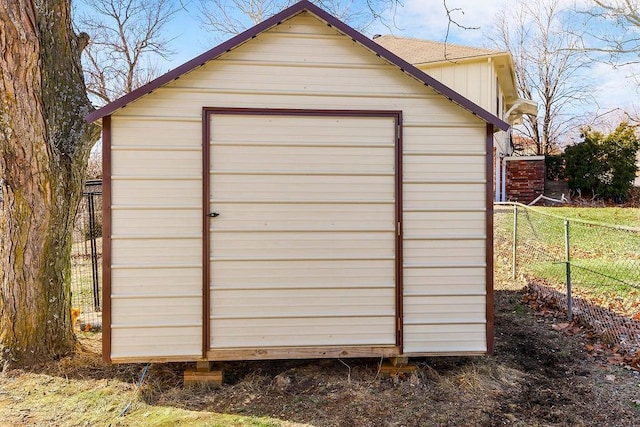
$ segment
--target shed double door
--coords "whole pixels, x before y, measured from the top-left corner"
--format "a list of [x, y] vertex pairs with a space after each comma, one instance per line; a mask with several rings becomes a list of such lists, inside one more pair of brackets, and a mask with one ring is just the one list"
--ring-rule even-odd
[[207, 222], [209, 244], [207, 272], [209, 313], [209, 350], [260, 348], [346, 346], [395, 346], [397, 341], [396, 237], [397, 233], [395, 163], [398, 124], [396, 117], [335, 112], [324, 114], [320, 112], [271, 110], [227, 110], [207, 109], [205, 113], [209, 143], [205, 196], [211, 215]]

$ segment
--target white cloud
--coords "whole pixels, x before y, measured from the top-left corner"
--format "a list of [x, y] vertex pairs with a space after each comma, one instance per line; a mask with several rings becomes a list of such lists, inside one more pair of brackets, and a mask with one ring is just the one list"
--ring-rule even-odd
[[[615, 109], [630, 111], [640, 110], [639, 93], [640, 82], [631, 76], [635, 75], [640, 76], [640, 65], [634, 67], [630, 66], [615, 69], [606, 64], [595, 63], [589, 75], [595, 79], [597, 89], [593, 94], [596, 102], [581, 107], [576, 115], [589, 114], [596, 116]], [[443, 41], [446, 35], [448, 20], [443, 0], [404, 0], [404, 6], [396, 11], [395, 15], [388, 15], [387, 19], [400, 27], [390, 29], [380, 26], [369, 30], [373, 33], [387, 34], [391, 31], [397, 35]], [[463, 29], [452, 25], [448, 40], [453, 43], [482, 47], [493, 47], [486, 35], [495, 21], [497, 13], [504, 7], [517, 8], [521, 1], [507, 0], [446, 0], [449, 10], [457, 9], [453, 13], [453, 19], [465, 27], [480, 27], [476, 30]], [[560, 0], [564, 5], [571, 7], [591, 5], [591, 0]]]
[[636, 79], [640, 74], [640, 66], [637, 64], [615, 68], [607, 64], [597, 63], [592, 67], [592, 75], [598, 83], [598, 90], [596, 94], [597, 104], [594, 109], [597, 113], [601, 114], [607, 111], [617, 108], [630, 112], [638, 108], [638, 82]]
[[[387, 28], [381, 25], [377, 25], [368, 29], [369, 34], [387, 34], [391, 32], [397, 35], [443, 41], [445, 36], [448, 22], [443, 0], [403, 0], [403, 7], [399, 8], [394, 15], [390, 14], [386, 16], [388, 22], [395, 22], [398, 28]], [[597, 102], [583, 107], [575, 114], [592, 113], [596, 115], [618, 108], [630, 111], [640, 110], [639, 83], [628, 77], [634, 70], [629, 67], [614, 69], [605, 64], [596, 64], [590, 73], [597, 81], [598, 91], [594, 94]], [[504, 7], [516, 8], [521, 0], [445, 0], [450, 10], [459, 9], [453, 12], [453, 18], [463, 26], [480, 28], [476, 30], [467, 30], [452, 26], [449, 38], [449, 42], [481, 47], [493, 47], [485, 35], [495, 20], [496, 14]], [[202, 36], [202, 31], [195, 21], [188, 23], [192, 16], [184, 16], [181, 23], [172, 27], [180, 38], [173, 45], [179, 47], [170, 68], [174, 67], [209, 48]], [[561, 0], [567, 4], [585, 4], [593, 0]], [[640, 66], [636, 66], [637, 75], [640, 76]], [[192, 41], [187, 44], [185, 40]]]
[[[387, 13], [385, 17], [388, 22], [394, 23], [398, 28], [387, 28], [381, 25], [374, 26], [369, 32], [385, 34], [391, 31], [397, 35], [440, 41], [444, 41], [449, 21], [443, 0], [403, 0], [403, 5], [394, 12]], [[495, 22], [497, 13], [506, 8], [517, 8], [521, 4], [526, 3], [526, 0], [446, 0], [447, 7], [451, 12], [452, 18], [463, 27], [479, 29], [463, 29], [451, 23], [449, 41], [456, 43], [477, 46], [492, 47], [486, 36]], [[590, 5], [592, 0], [560, 0], [560, 4], [569, 7], [574, 8], [585, 5]]]
[[[395, 14], [388, 14], [387, 19], [391, 22], [395, 22], [398, 28], [387, 29], [382, 26], [375, 27], [378, 33], [388, 33], [390, 29], [394, 34], [440, 41], [444, 41], [449, 20], [442, 0], [406, 0], [403, 7], [398, 9]], [[452, 14], [452, 18], [461, 25], [465, 27], [476, 27], [480, 29], [463, 29], [452, 24], [450, 29], [449, 40], [456, 43], [476, 45], [483, 45], [483, 32], [489, 29], [493, 22], [496, 14], [504, 4], [504, 0], [448, 0], [447, 5]]]

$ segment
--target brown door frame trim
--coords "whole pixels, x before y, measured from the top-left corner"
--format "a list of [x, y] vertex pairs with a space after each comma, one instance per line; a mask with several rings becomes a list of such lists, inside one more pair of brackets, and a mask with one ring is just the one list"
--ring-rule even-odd
[[202, 172], [203, 176], [202, 195], [202, 217], [203, 237], [202, 254], [203, 268], [202, 345], [202, 358], [207, 360], [207, 353], [210, 349], [210, 281], [211, 275], [210, 260], [210, 219], [209, 215], [210, 175], [210, 143], [211, 131], [210, 126], [211, 116], [215, 114], [242, 115], [314, 116], [357, 117], [390, 117], [395, 119], [395, 182], [395, 222], [396, 226], [395, 245], [395, 274], [396, 288], [395, 307], [396, 345], [399, 354], [403, 354], [403, 251], [402, 210], [403, 206], [402, 197], [402, 111], [396, 110], [339, 110], [329, 109], [325, 110], [315, 109], [228, 108], [208, 107], [203, 107], [202, 112]]

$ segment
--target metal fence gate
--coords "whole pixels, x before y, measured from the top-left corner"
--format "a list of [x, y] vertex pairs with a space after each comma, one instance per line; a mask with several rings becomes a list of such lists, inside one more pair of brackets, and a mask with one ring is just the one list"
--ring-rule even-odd
[[73, 327], [85, 331], [101, 331], [102, 319], [102, 300], [101, 296], [102, 278], [101, 260], [102, 256], [102, 180], [97, 180], [87, 181], [74, 223], [71, 259], [72, 320], [77, 320]]

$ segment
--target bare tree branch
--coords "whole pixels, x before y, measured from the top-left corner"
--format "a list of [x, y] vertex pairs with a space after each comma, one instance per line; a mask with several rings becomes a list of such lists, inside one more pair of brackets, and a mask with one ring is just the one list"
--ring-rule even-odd
[[145, 84], [160, 74], [158, 61], [168, 59], [173, 53], [169, 48], [170, 40], [165, 37], [164, 31], [167, 24], [179, 9], [180, 5], [171, 0], [80, 0], [84, 3], [86, 11], [77, 15], [76, 27], [90, 34], [91, 38], [83, 54], [83, 64], [88, 92], [93, 96], [94, 102], [101, 104], [107, 103]]
[[538, 155], [550, 152], [560, 144], [567, 133], [579, 128], [583, 122], [582, 118], [575, 116], [574, 111], [580, 106], [593, 101], [593, 86], [587, 74], [592, 63], [585, 53], [576, 48], [581, 42], [576, 30], [568, 31], [572, 23], [562, 18], [565, 10], [561, 8], [559, 0], [537, 0], [531, 2], [521, 3], [519, 7], [502, 11], [497, 17], [491, 38], [498, 47], [509, 50], [513, 56], [518, 89], [520, 97], [538, 102], [541, 108], [538, 117], [526, 116], [523, 132], [535, 141]]
[[[199, 18], [203, 27], [212, 32], [215, 39], [219, 40], [239, 33], [271, 16], [296, 2], [296, 0], [198, 0]], [[363, 3], [357, 0], [315, 0], [315, 4], [359, 30], [364, 31], [375, 22], [380, 22], [389, 27], [385, 19], [388, 10], [391, 16], [395, 16], [394, 12], [396, 7], [400, 4], [399, 0], [367, 0]]]
[[447, 27], [445, 36], [444, 41], [444, 56], [448, 61], [447, 47], [448, 41], [450, 34], [452, 24], [463, 30], [476, 30], [481, 28], [479, 27], [472, 27], [463, 25], [458, 22], [452, 15], [457, 12], [464, 15], [464, 10], [461, 8], [449, 8], [447, 4], [447, 0], [443, 0], [443, 6], [445, 10], [447, 17]]
[[584, 18], [582, 24], [585, 29], [581, 47], [585, 51], [590, 53], [603, 54], [598, 60], [614, 66], [624, 66], [640, 62], [640, 38], [639, 34], [640, 26], [640, 3], [636, 0], [591, 0], [587, 6], [576, 6], [577, 16]]

